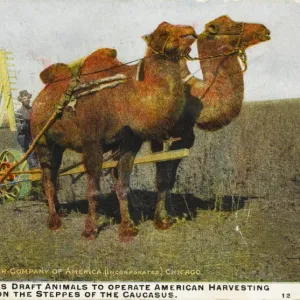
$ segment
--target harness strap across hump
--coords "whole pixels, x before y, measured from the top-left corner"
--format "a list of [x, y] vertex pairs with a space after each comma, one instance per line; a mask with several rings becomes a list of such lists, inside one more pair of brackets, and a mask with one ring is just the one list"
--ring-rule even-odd
[[124, 74], [117, 74], [113, 76], [105, 76], [109, 74], [103, 73], [103, 78], [90, 81], [86, 83], [80, 83], [80, 77], [92, 73], [95, 68], [104, 68], [108, 66], [116, 66], [120, 65], [116, 58], [117, 54], [115, 49], [103, 48], [105, 49], [99, 49], [87, 57], [78, 60], [68, 65], [62, 64], [55, 64], [49, 67], [40, 74], [42, 81], [49, 84], [53, 83], [64, 76], [71, 79], [67, 88], [60, 100], [56, 108], [58, 114], [58, 118], [62, 118], [63, 108], [68, 107], [75, 111], [78, 98], [95, 93], [107, 88], [113, 88], [120, 84], [125, 83], [127, 78]]

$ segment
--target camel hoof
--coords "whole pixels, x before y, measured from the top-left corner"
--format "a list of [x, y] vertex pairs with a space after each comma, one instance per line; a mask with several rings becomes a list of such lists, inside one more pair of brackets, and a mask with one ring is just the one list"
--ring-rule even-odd
[[60, 203], [56, 203], [55, 205], [55, 209], [57, 213], [60, 217], [66, 217], [68, 214], [68, 210], [61, 205]]
[[48, 225], [49, 229], [53, 231], [57, 230], [61, 227], [62, 223], [60, 219], [60, 216], [57, 214], [52, 214], [54, 215], [50, 215], [48, 219]]
[[168, 216], [164, 218], [156, 218], [154, 222], [154, 225], [156, 229], [161, 230], [166, 230], [170, 228], [176, 221], [175, 219], [169, 216]]
[[94, 240], [96, 237], [96, 233], [93, 231], [88, 231], [84, 230], [81, 234], [81, 237], [86, 240]]
[[118, 228], [118, 233], [121, 240], [122, 241], [129, 241], [138, 234], [138, 230], [137, 227], [134, 226], [134, 224], [128, 223], [121, 223]]
[[59, 209], [58, 211], [58, 215], [61, 217], [66, 217], [68, 215], [67, 211], [63, 209]]

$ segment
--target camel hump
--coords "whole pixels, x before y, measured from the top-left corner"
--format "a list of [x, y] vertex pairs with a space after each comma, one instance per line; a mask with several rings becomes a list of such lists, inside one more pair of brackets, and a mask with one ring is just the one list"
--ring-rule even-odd
[[[54, 82], [65, 78], [69, 78], [73, 76], [80, 76], [80, 74], [87, 74], [108, 69], [117, 66], [121, 64], [117, 59], [117, 52], [115, 49], [107, 48], [101, 48], [92, 53], [86, 57], [77, 60], [69, 64], [59, 63], [54, 64], [50, 66], [44, 70], [40, 73], [40, 77], [43, 83], [46, 84]], [[106, 73], [102, 75], [107, 75]]]
[[52, 83], [52, 82], [66, 78], [70, 77], [71, 76], [71, 72], [68, 66], [68, 65], [61, 63], [57, 63], [51, 65], [45, 69], [40, 73], [40, 78], [44, 84]]
[[83, 64], [81, 71], [82, 74], [86, 74], [95, 72], [108, 69], [119, 65], [121, 64], [117, 59], [117, 52], [115, 49], [107, 48], [101, 48], [92, 53], [88, 56], [86, 58]]

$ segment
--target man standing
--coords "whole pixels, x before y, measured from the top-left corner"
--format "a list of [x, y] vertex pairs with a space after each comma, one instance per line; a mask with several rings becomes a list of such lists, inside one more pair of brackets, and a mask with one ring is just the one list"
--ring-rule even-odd
[[[32, 96], [27, 90], [21, 90], [17, 99], [22, 103], [21, 108], [17, 110], [15, 114], [16, 118], [17, 134], [17, 138], [18, 142], [22, 149], [24, 153], [28, 150], [32, 141], [30, 130], [30, 113], [31, 111], [30, 100]], [[38, 160], [34, 151], [29, 156], [27, 160], [29, 168], [35, 168], [39, 166]]]

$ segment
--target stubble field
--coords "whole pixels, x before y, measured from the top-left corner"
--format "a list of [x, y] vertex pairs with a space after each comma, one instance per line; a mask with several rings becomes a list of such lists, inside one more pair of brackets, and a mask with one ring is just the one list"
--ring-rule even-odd
[[[208, 281], [299, 281], [300, 277], [300, 125], [300, 100], [283, 100], [245, 104], [241, 116], [230, 125], [219, 132], [207, 133], [195, 129], [196, 142], [188, 157], [183, 160], [178, 172], [177, 183], [168, 202], [168, 210], [177, 220], [176, 224], [168, 231], [157, 231], [152, 224], [155, 202], [154, 165], [135, 166], [132, 180], [131, 213], [139, 229], [139, 234], [130, 242], [121, 242], [118, 237], [119, 211], [112, 180], [108, 175], [102, 179], [103, 197], [98, 208], [101, 230], [96, 240], [87, 242], [80, 237], [87, 211], [87, 203], [84, 196], [85, 182], [84, 177], [72, 186], [70, 178], [61, 178], [59, 195], [67, 216], [63, 218], [63, 226], [58, 232], [51, 232], [46, 228], [47, 204], [40, 197], [32, 196], [28, 199], [0, 204], [0, 280], [39, 279], [70, 280]], [[8, 133], [2, 133], [1, 150], [16, 146]], [[70, 152], [64, 160], [64, 166], [80, 159]], [[143, 151], [149, 151], [146, 144]]]

